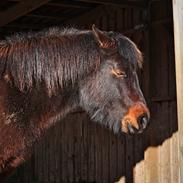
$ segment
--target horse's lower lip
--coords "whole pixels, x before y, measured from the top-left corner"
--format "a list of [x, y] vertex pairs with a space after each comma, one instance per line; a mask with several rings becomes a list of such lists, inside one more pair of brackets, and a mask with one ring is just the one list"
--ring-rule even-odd
[[139, 130], [131, 133], [131, 132], [127, 133], [130, 135], [135, 135], [142, 134], [144, 130]]
[[138, 133], [139, 134], [143, 133], [144, 130], [142, 129], [143, 130], [139, 130]]

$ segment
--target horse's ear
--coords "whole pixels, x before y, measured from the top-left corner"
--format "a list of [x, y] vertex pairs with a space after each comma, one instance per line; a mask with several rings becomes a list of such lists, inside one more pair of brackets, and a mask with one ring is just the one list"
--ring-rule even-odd
[[92, 27], [92, 31], [95, 37], [98, 42], [100, 47], [104, 49], [111, 49], [109, 48], [113, 49], [117, 47], [116, 41], [112, 38], [110, 37], [105, 33], [100, 30], [93, 24]]

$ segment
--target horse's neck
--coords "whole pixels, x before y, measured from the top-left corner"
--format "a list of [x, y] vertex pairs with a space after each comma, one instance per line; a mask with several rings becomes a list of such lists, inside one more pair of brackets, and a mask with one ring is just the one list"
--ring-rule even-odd
[[71, 95], [55, 97], [49, 99], [48, 103], [45, 105], [45, 109], [41, 115], [40, 116], [38, 120], [37, 118], [37, 124], [39, 124], [40, 128], [38, 126], [38, 129], [42, 129], [45, 130], [49, 128], [49, 127], [53, 125], [57, 122], [61, 120], [63, 118], [69, 113], [76, 110], [78, 108], [79, 104], [78, 99], [77, 101], [77, 96], [75, 97], [70, 94]]
[[37, 140], [41, 137], [48, 128], [58, 121], [72, 110], [77, 106], [77, 101], [72, 98], [78, 98], [71, 93], [66, 95], [62, 95], [54, 96], [50, 98], [42, 92], [38, 91], [33, 91], [29, 94], [24, 94], [18, 91], [14, 88], [8, 87], [6, 83], [0, 81], [0, 166], [1, 172], [7, 171], [12, 168], [17, 166], [22, 163], [31, 152], [33, 148], [32, 147]]

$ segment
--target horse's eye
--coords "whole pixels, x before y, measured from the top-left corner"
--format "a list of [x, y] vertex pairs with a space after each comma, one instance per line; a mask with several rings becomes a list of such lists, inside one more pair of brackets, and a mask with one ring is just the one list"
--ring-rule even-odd
[[112, 74], [113, 74], [118, 77], [122, 78], [126, 78], [127, 76], [125, 72], [120, 70], [121, 69], [112, 69]]

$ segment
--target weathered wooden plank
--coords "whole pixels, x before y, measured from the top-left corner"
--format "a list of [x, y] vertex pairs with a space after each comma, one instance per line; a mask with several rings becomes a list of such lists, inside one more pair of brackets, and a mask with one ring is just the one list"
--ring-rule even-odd
[[95, 162], [96, 164], [95, 159], [95, 147], [96, 149], [95, 145], [96, 147], [95, 142], [95, 138], [96, 124], [92, 124], [91, 121], [89, 121], [88, 117], [86, 118], [88, 122], [88, 130], [89, 130], [88, 134], [89, 138], [88, 136], [89, 139], [88, 144], [89, 153], [88, 158], [88, 181], [90, 182], [94, 182], [95, 180]]
[[177, 102], [178, 118], [178, 122], [179, 130], [178, 128], [179, 138], [179, 149], [180, 165], [179, 170], [180, 174], [180, 178], [179, 178], [181, 183], [183, 182], [183, 138], [183, 53], [182, 49], [183, 37], [183, 1], [181, 0], [174, 0], [172, 1], [173, 5], [173, 11], [174, 27], [174, 31], [175, 51], [175, 59], [176, 73], [176, 77], [177, 97]]
[[53, 157], [55, 154], [55, 183], [57, 183], [61, 182], [60, 177], [60, 137], [59, 139], [60, 135], [60, 123], [58, 123], [55, 128], [55, 135], [54, 144], [55, 148], [52, 155]]
[[[68, 139], [66, 136], [66, 129], [67, 125], [66, 120], [65, 118], [62, 122], [63, 122], [62, 127], [62, 140], [61, 138], [62, 142], [62, 157], [61, 164], [61, 168], [62, 174], [61, 172], [62, 178], [62, 182], [67, 182], [67, 157], [68, 159], [67, 152], [68, 154], [67, 149], [67, 145], [66, 143]], [[70, 117], [69, 115], [67, 120], [69, 121]], [[77, 131], [76, 132], [77, 134]]]
[[146, 170], [144, 174], [145, 180], [144, 182], [147, 183], [151, 183], [153, 182], [160, 183], [159, 180], [159, 166], [157, 165], [158, 155], [157, 149], [155, 147], [151, 147], [147, 149], [145, 153], [145, 159], [146, 161], [145, 166], [145, 170]]
[[102, 129], [103, 131], [102, 127], [98, 126], [97, 127], [95, 133], [96, 133], [95, 136], [95, 142], [96, 146], [95, 153], [95, 159], [96, 157], [95, 162], [95, 181], [98, 182], [102, 182], [102, 160], [101, 162], [102, 158], [102, 148], [101, 144], [102, 144], [100, 136]]
[[131, 136], [125, 136], [126, 141], [125, 144], [125, 177], [127, 182], [133, 182], [133, 165], [134, 161], [133, 157], [134, 159], [133, 154], [133, 137]]
[[122, 136], [118, 138], [117, 147], [117, 175], [116, 179], [120, 179], [121, 182], [119, 183], [125, 183], [125, 158], [126, 158], [125, 155], [126, 154], [125, 147], [125, 138], [126, 137]]
[[88, 136], [87, 132], [88, 124], [85, 118], [83, 118], [82, 121], [82, 127], [81, 131], [82, 135], [81, 133], [82, 137], [81, 135], [82, 138], [81, 143], [81, 163], [80, 161], [81, 165], [81, 180], [86, 181], [87, 181], [87, 167], [88, 157], [87, 150], [88, 152], [87, 145], [87, 141], [88, 139], [87, 134]]
[[145, 134], [139, 136], [136, 136], [134, 139], [134, 162], [135, 164], [133, 168], [133, 178], [135, 183], [139, 183], [144, 182], [145, 178], [145, 161], [143, 160], [144, 158], [144, 153], [143, 148], [144, 150], [144, 143], [145, 145], [144, 141], [146, 141], [143, 139], [146, 139]]
[[[158, 154], [159, 152], [159, 170], [161, 171], [157, 172], [160, 174], [158, 175], [160, 183], [164, 183], [171, 182], [170, 160], [170, 141], [168, 138], [162, 145], [159, 149]], [[169, 130], [166, 129], [170, 129], [169, 113], [168, 102], [164, 102], [161, 107], [161, 111], [163, 111], [162, 122], [163, 124], [165, 120], [166, 122], [166, 126], [164, 125], [160, 128], [162, 128], [162, 133], [159, 135], [163, 137], [162, 138], [169, 135]]]
[[179, 168], [179, 141], [178, 143], [179, 138], [177, 130], [177, 120], [176, 105], [177, 105], [175, 101], [173, 102], [171, 102], [170, 109], [169, 113], [170, 113], [171, 128], [170, 129], [173, 134], [170, 140], [171, 145], [170, 148], [170, 157], [171, 173], [171, 182], [174, 183], [179, 183], [179, 171], [177, 171]]
[[117, 21], [117, 28], [115, 29], [119, 30], [123, 30], [123, 21], [121, 20], [122, 18], [122, 11], [123, 10], [119, 9], [117, 11], [116, 23]]

